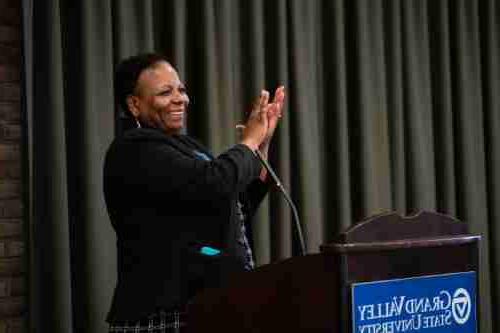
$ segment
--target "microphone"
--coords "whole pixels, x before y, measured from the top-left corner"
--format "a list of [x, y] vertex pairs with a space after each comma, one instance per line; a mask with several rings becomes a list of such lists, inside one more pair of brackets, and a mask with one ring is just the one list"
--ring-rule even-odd
[[306, 254], [306, 248], [303, 236], [302, 229], [296, 207], [295, 206], [291, 198], [283, 186], [281, 182], [273, 170], [270, 165], [262, 155], [260, 151], [256, 149], [255, 153], [264, 167], [265, 168], [275, 184], [281, 192], [289, 205], [293, 214], [295, 230], [297, 234], [299, 240], [300, 250], [300, 255], [302, 256]]

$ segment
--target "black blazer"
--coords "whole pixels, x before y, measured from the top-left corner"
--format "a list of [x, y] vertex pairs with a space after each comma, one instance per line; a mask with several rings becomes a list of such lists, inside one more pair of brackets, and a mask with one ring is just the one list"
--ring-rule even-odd
[[[111, 322], [139, 319], [158, 310], [181, 306], [203, 288], [222, 285], [229, 273], [243, 270], [243, 248], [237, 241], [241, 231], [236, 209], [238, 199], [243, 202], [247, 217], [251, 217], [269, 187], [258, 179], [261, 165], [253, 152], [244, 145], [238, 144], [215, 158], [203, 147], [188, 136], [182, 135], [167, 136], [160, 130], [143, 128], [128, 131], [112, 143], [107, 153], [104, 168], [104, 193], [110, 219], [117, 236], [117, 257], [118, 277], [111, 308], [106, 319]], [[200, 247], [205, 245], [221, 250], [218, 256], [207, 256], [199, 252]], [[207, 155], [213, 160], [207, 161], [199, 157], [199, 152]]]

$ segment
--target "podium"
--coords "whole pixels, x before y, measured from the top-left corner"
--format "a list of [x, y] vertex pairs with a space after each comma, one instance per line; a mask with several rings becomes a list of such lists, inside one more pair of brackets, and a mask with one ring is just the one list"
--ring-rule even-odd
[[319, 253], [296, 257], [260, 267], [253, 271], [235, 275], [225, 287], [206, 290], [196, 297], [188, 309], [189, 332], [340, 332], [345, 333], [436, 332], [478, 332], [477, 318], [478, 262], [480, 236], [469, 234], [466, 224], [446, 215], [429, 212], [421, 212], [416, 215], [405, 217], [392, 213], [375, 216], [353, 226], [339, 235], [333, 243], [322, 245]]

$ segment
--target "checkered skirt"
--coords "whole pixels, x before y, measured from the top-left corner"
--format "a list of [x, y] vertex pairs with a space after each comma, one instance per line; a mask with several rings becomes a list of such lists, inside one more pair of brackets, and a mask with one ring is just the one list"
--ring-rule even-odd
[[181, 333], [186, 331], [186, 312], [174, 311], [166, 312], [162, 311], [162, 312], [150, 316], [145, 319], [136, 321], [113, 323], [109, 325], [109, 333], [137, 333], [141, 332], [164, 333]]

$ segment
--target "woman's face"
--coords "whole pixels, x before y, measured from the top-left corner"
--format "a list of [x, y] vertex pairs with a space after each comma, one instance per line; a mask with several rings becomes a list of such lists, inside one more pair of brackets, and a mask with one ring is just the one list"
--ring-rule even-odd
[[166, 62], [159, 62], [152, 67], [145, 69], [139, 76], [134, 94], [127, 98], [127, 102], [129, 109], [139, 122], [148, 126], [162, 129], [168, 134], [178, 134], [184, 126], [186, 118], [187, 108], [189, 101], [184, 84], [180, 80], [177, 73], [173, 67]]

